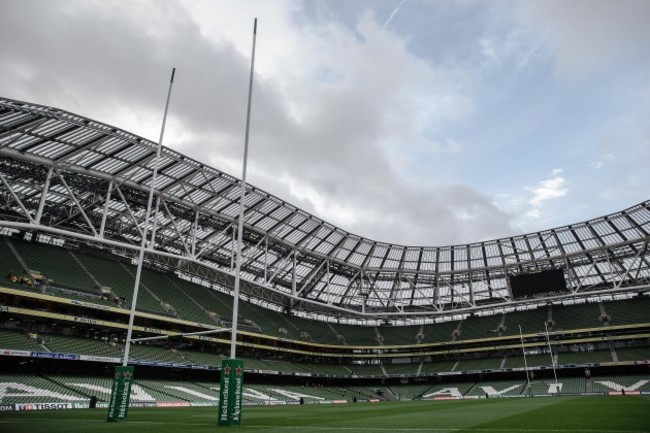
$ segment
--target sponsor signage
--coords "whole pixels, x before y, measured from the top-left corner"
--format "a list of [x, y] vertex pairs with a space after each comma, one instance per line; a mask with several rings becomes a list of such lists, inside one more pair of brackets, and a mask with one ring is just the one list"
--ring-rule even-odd
[[29, 357], [32, 353], [29, 351], [20, 350], [6, 349], [0, 349], [0, 355], [7, 356], [18, 356]]
[[224, 359], [222, 363], [218, 417], [218, 425], [228, 426], [241, 424], [241, 414], [244, 366], [243, 361], [234, 359]]
[[57, 409], [70, 409], [73, 407], [72, 403], [65, 403], [62, 402], [58, 403], [33, 403], [15, 404], [16, 411], [46, 410]]
[[128, 411], [131, 385], [133, 380], [134, 367], [126, 366], [120, 366], [115, 368], [115, 371], [111, 391], [111, 395], [108, 406], [109, 410], [108, 409], [107, 422], [121, 422], [126, 420]]
[[44, 352], [31, 352], [30, 357], [43, 358], [63, 359], [72, 360], [78, 360], [80, 355], [63, 353]]
[[15, 405], [13, 404], [0, 404], [0, 412], [11, 411], [15, 410]]
[[157, 402], [155, 407], [189, 407], [191, 403], [187, 402]]
[[213, 407], [218, 405], [218, 403], [212, 402], [190, 402], [190, 406], [195, 407]]
[[89, 355], [79, 355], [79, 360], [84, 361], [102, 362], [109, 363], [116, 363], [120, 362], [120, 359], [116, 357], [108, 357]]

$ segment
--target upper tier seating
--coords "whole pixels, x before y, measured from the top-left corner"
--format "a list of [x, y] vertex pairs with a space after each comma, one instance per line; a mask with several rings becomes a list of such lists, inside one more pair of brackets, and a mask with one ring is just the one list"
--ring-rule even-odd
[[554, 330], [567, 330], [587, 328], [595, 328], [603, 326], [603, 323], [599, 320], [600, 316], [600, 311], [597, 303], [588, 303], [576, 305], [554, 305], [552, 308], [553, 320], [555, 323]]
[[624, 325], [640, 323], [650, 323], [650, 296], [639, 296], [634, 298], [624, 300], [608, 302], [603, 303], [606, 314], [609, 316], [609, 324], [613, 326], [618, 325]]
[[474, 370], [495, 369], [499, 369], [502, 359], [500, 358], [480, 358], [476, 359], [468, 359], [460, 360], [454, 371], [467, 371]]
[[[240, 326], [242, 331], [254, 332], [276, 337], [331, 345], [364, 346], [412, 345], [473, 339], [494, 338], [501, 334], [507, 336], [518, 335], [520, 325], [524, 334], [544, 333], [544, 323], [550, 320], [556, 331], [605, 326], [602, 313], [597, 303], [564, 306], [558, 305], [540, 307], [536, 309], [481, 317], [469, 317], [461, 321], [457, 320], [423, 325], [393, 326], [364, 326], [314, 321], [267, 309], [242, 299], [240, 303]], [[124, 298], [123, 308], [130, 306], [136, 267], [117, 258], [113, 260], [104, 256], [108, 251], [77, 251], [13, 238], [1, 237], [0, 257], [6, 272], [24, 272], [19, 257], [31, 267], [64, 286], [99, 293], [100, 287], [110, 287], [115, 295]], [[145, 268], [138, 298], [138, 310], [156, 313], [167, 317], [175, 315], [179, 318], [198, 323], [229, 325], [232, 313], [232, 296], [176, 276]], [[609, 326], [649, 322], [650, 295], [627, 300], [602, 303], [609, 318]], [[78, 299], [82, 292], [51, 291], [51, 294], [62, 297]], [[580, 361], [561, 354], [559, 364]], [[611, 361], [611, 356], [597, 356], [602, 362]], [[517, 362], [512, 359], [505, 362], [508, 367], [516, 366]], [[590, 356], [577, 356], [581, 360], [594, 358]], [[423, 372], [430, 371], [429, 366], [424, 363]], [[35, 288], [24, 287], [24, 290], [39, 291]], [[116, 305], [114, 301], [107, 301], [108, 305]], [[15, 255], [9, 245], [19, 253]]]

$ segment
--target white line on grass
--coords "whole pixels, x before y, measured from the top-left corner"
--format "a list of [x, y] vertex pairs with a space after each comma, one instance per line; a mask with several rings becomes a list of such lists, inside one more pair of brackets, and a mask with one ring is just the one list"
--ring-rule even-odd
[[[519, 428], [497, 428], [493, 429], [485, 428], [396, 428], [348, 427], [288, 426], [265, 425], [239, 425], [238, 430], [258, 429], [277, 430], [285, 431], [290, 430], [306, 430], [311, 432], [322, 431], [343, 431], [374, 432], [419, 432], [448, 433], [462, 431], [487, 432], [498, 432], [561, 433], [648, 433], [647, 431], [627, 430], [579, 429], [527, 429], [523, 430]], [[0, 425], [7, 424], [5, 425], [29, 423], [35, 420], [42, 421], [65, 421], [81, 423], [88, 423], [93, 421], [74, 419], [48, 418], [29, 418], [31, 419], [0, 420]], [[205, 426], [205, 423], [199, 423], [152, 421], [128, 421], [127, 424], [173, 425], [192, 426]], [[97, 423], [105, 423], [105, 421], [97, 421]]]
[[326, 427], [304, 426], [273, 426], [258, 425], [254, 426], [239, 426], [245, 429], [246, 427], [255, 428], [293, 430], [314, 430], [318, 431], [322, 430], [333, 431], [368, 431], [373, 432], [377, 431], [398, 432], [434, 432], [438, 433], [443, 432], [471, 431], [482, 432], [522, 432], [541, 433], [545, 432], [562, 433], [571, 433], [575, 432], [580, 433], [649, 433], [645, 431], [625, 430], [579, 429], [581, 430], [571, 429], [527, 429], [523, 430], [520, 428], [494, 428], [496, 429], [463, 427], [464, 428], [393, 428], [351, 427]]

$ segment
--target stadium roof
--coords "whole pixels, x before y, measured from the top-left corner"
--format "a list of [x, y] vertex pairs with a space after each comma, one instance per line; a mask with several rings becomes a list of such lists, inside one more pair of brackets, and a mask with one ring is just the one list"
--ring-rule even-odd
[[[467, 244], [435, 247], [388, 244], [351, 234], [249, 184], [246, 189], [244, 234], [243, 293], [289, 309], [373, 317], [405, 317], [442, 314], [515, 304], [509, 285], [509, 276], [554, 269], [564, 269], [568, 290], [543, 295], [544, 300], [580, 296], [586, 293], [610, 293], [647, 290], [650, 277], [650, 200], [623, 211], [583, 222], [529, 234]], [[111, 126], [58, 109], [0, 98], [0, 227], [49, 233], [132, 253], [139, 246], [156, 153], [156, 143]], [[168, 269], [178, 269], [229, 285], [233, 277], [241, 180], [164, 147], [155, 188], [157, 211], [150, 228], [155, 232], [155, 242], [149, 248], [148, 259]]]

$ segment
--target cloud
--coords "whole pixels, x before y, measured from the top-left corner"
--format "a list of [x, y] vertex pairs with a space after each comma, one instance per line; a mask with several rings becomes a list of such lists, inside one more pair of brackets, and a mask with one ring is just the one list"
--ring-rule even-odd
[[557, 169], [552, 172], [553, 177], [540, 181], [536, 187], [526, 188], [526, 190], [532, 193], [532, 197], [528, 201], [529, 205], [533, 207], [528, 211], [527, 215], [533, 217], [539, 217], [541, 214], [541, 209], [545, 202], [550, 200], [559, 198], [564, 196], [570, 191], [566, 186], [566, 179], [560, 175], [562, 170]]
[[427, 187], [409, 177], [413, 156], [396, 163], [402, 155], [452, 154], [463, 150], [459, 141], [440, 134], [443, 126], [457, 121], [472, 110], [471, 95], [467, 95], [465, 71], [441, 66], [435, 67], [409, 51], [407, 39], [383, 30], [371, 12], [360, 14], [352, 28], [330, 20], [310, 21], [303, 13], [301, 1], [287, 1], [269, 6], [270, 2], [219, 3], [195, 1], [174, 2], [80, 1], [42, 2], [26, 1], [5, 3], [0, 21], [0, 39], [13, 42], [0, 47], [0, 74], [3, 78], [4, 96], [60, 107], [156, 139], [171, 67], [178, 68], [164, 144], [238, 177], [241, 158], [253, 13], [259, 18], [258, 40], [248, 181], [353, 233], [381, 241], [426, 245], [466, 242], [504, 235], [511, 231], [509, 214], [497, 208], [489, 197], [468, 186], [451, 181]]
[[560, 0], [548, 0], [544, 1], [527, 1], [517, 2], [515, 14], [523, 26], [531, 29], [538, 33], [555, 53], [557, 71], [561, 76], [575, 77], [600, 68], [614, 66], [621, 62], [640, 59], [648, 59], [650, 55], [650, 27], [647, 22], [650, 12], [650, 2], [643, 0], [602, 1], [580, 0], [566, 1]]
[[595, 169], [599, 169], [608, 164], [610, 164], [615, 161], [615, 157], [613, 153], [609, 153], [607, 154], [602, 156], [598, 159], [594, 161], [589, 164], [590, 167]]

